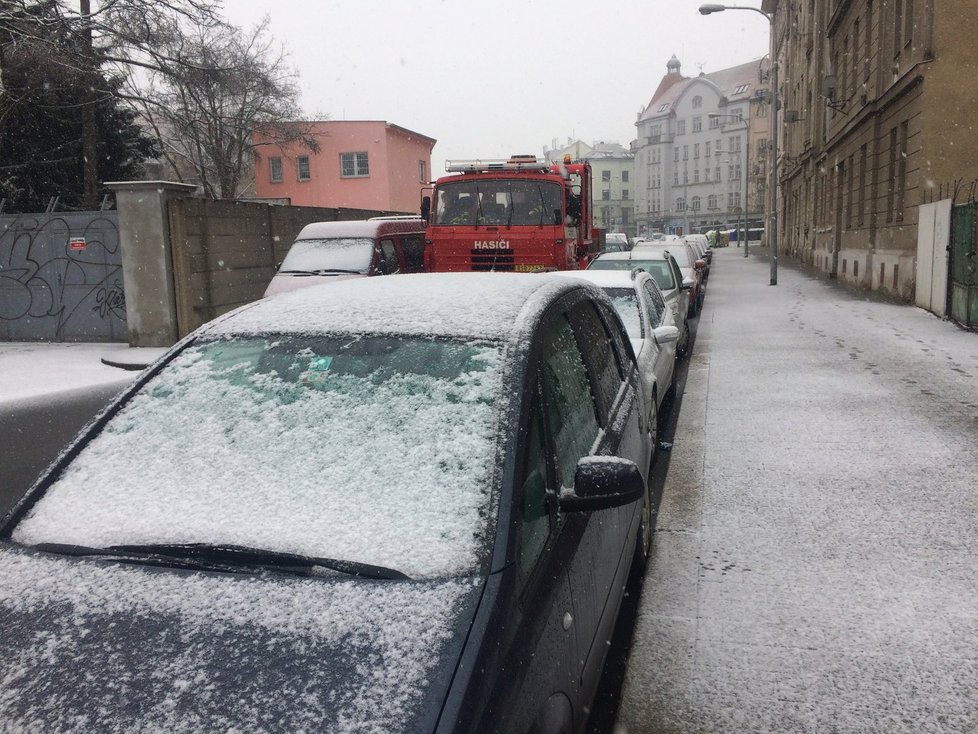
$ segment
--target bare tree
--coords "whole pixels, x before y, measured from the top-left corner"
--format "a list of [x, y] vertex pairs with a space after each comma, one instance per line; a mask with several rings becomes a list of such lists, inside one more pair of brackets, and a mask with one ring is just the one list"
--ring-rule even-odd
[[249, 33], [225, 24], [194, 27], [190, 32], [173, 34], [170, 45], [158, 50], [161, 59], [179, 59], [179, 64], [164, 71], [131, 76], [133, 95], [159, 139], [170, 168], [199, 183], [205, 195], [212, 198], [233, 198], [239, 196], [250, 181], [249, 173], [262, 145], [296, 145], [315, 151], [320, 148], [308, 125], [299, 121], [298, 94], [295, 72], [288, 67], [285, 52], [272, 49], [267, 17]]

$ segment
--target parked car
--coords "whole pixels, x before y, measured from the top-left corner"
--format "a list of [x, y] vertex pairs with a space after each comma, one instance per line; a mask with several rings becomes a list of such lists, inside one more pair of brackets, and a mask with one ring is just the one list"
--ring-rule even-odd
[[393, 216], [368, 219], [311, 223], [303, 227], [265, 291], [264, 297], [326, 282], [333, 283], [348, 279], [400, 273], [414, 273], [423, 271], [423, 258], [425, 223], [418, 216]]
[[629, 247], [628, 236], [623, 233], [607, 233], [605, 236], [605, 244], [602, 252], [623, 252], [628, 251]]
[[678, 265], [673, 257], [657, 249], [639, 247], [628, 253], [610, 253], [601, 255], [590, 264], [588, 270], [606, 270], [629, 271], [640, 268], [652, 275], [672, 315], [673, 322], [680, 330], [677, 346], [677, 356], [681, 358], [688, 355], [690, 336], [688, 322], [689, 299], [687, 293], [695, 283], [692, 279], [684, 279]]
[[712, 252], [709, 239], [706, 234], [692, 234], [686, 235], [685, 239], [693, 244], [698, 245], [701, 254], [706, 261], [709, 267], [712, 263]]
[[707, 251], [704, 245], [692, 235], [683, 236], [683, 240], [691, 249], [695, 259], [704, 261], [704, 266], [702, 269], [702, 278], [705, 284], [709, 277], [711, 262], [706, 253]]
[[706, 264], [704, 260], [696, 258], [690, 246], [684, 242], [678, 240], [665, 243], [647, 243], [642, 245], [642, 250], [657, 250], [669, 253], [674, 257], [683, 275], [683, 280], [690, 279], [693, 283], [689, 293], [689, 316], [697, 315], [705, 297], [705, 281], [703, 274]]
[[585, 279], [603, 289], [610, 298], [625, 328], [635, 353], [645, 399], [645, 408], [651, 425], [657, 427], [659, 423], [659, 408], [672, 389], [674, 372], [677, 358], [676, 347], [680, 332], [674, 320], [674, 314], [668, 307], [653, 277], [644, 270], [637, 268], [631, 271], [594, 269], [582, 271], [564, 271], [558, 275]]
[[201, 327], [149, 368], [86, 429], [0, 525], [0, 722], [15, 731], [189, 731], [580, 732], [584, 729], [629, 574], [643, 567], [650, 548], [653, 518], [647, 471], [652, 449], [634, 354], [608, 296], [590, 283], [548, 275], [470, 274], [403, 275], [347, 281], [257, 301]]

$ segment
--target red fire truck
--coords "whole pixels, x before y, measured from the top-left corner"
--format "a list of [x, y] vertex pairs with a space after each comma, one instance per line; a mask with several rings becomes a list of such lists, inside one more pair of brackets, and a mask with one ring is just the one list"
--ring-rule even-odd
[[432, 193], [422, 198], [422, 218], [426, 220], [425, 269], [429, 272], [467, 271], [504, 271], [530, 272], [548, 269], [564, 270], [583, 269], [600, 246], [600, 232], [593, 227], [591, 197], [591, 168], [588, 162], [571, 162], [567, 156], [561, 164], [529, 156], [515, 156], [507, 160], [447, 161], [446, 170], [453, 174], [436, 180]]

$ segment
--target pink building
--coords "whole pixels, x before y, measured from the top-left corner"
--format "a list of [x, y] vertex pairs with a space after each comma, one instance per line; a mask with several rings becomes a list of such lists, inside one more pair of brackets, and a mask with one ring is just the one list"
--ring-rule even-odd
[[318, 154], [300, 146], [263, 146], [259, 148], [261, 159], [255, 164], [255, 193], [257, 198], [286, 199], [294, 206], [339, 207], [417, 213], [420, 207], [421, 189], [429, 181], [432, 150], [437, 140], [384, 121], [321, 121], [301, 124], [311, 125], [320, 145]]

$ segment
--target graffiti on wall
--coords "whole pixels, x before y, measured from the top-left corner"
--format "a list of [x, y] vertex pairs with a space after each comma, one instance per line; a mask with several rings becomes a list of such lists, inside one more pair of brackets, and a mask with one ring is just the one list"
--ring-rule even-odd
[[0, 338], [12, 340], [92, 341], [126, 340], [126, 313], [116, 212], [84, 212], [10, 217], [0, 218]]

